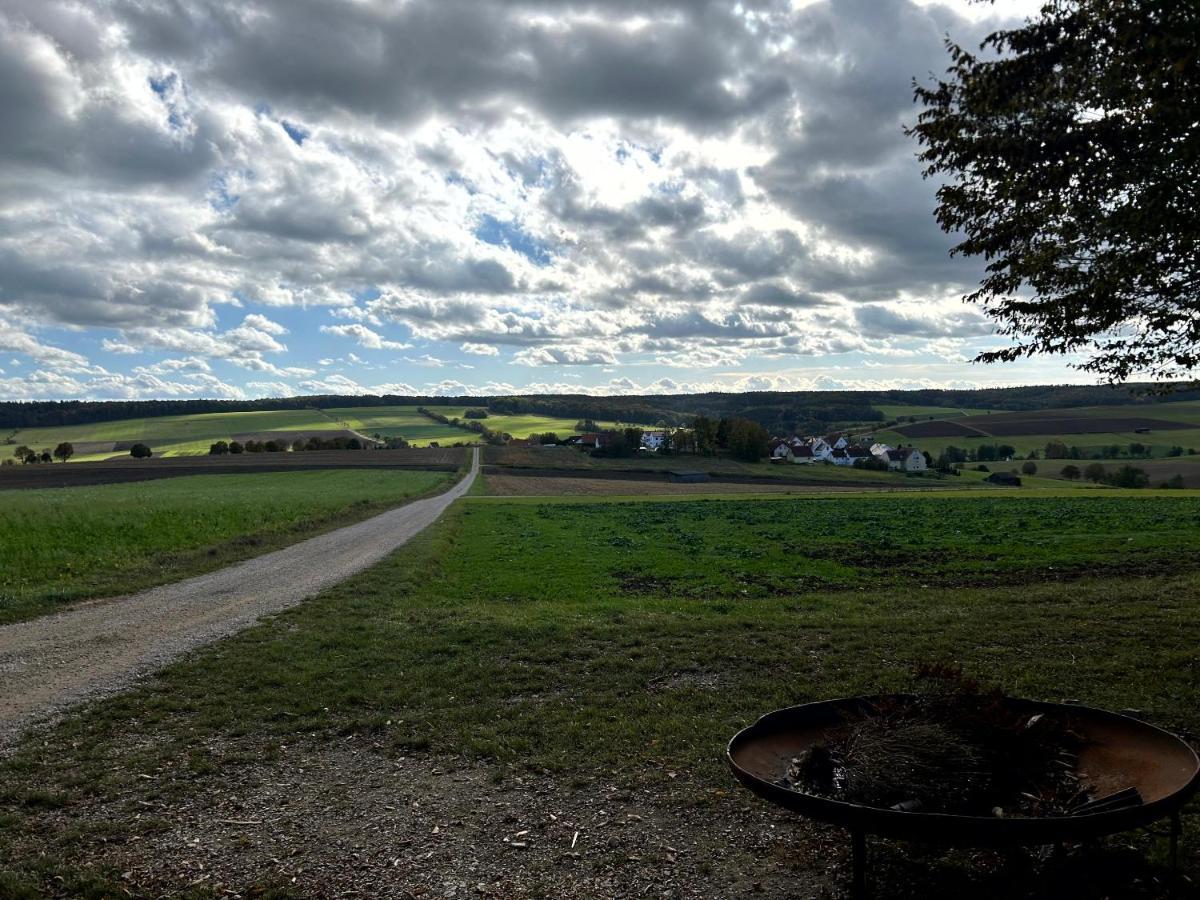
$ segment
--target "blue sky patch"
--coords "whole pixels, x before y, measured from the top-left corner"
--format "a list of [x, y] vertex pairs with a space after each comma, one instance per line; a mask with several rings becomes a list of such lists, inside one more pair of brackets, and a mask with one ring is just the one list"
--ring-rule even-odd
[[552, 255], [549, 246], [522, 229], [514, 222], [505, 222], [489, 214], [484, 214], [474, 232], [475, 236], [480, 240], [496, 246], [504, 246], [524, 256], [536, 265], [544, 267], [551, 263]]
[[281, 126], [288, 135], [297, 145], [302, 146], [305, 141], [311, 134], [310, 130], [298, 124], [290, 122], [287, 120], [281, 120]]

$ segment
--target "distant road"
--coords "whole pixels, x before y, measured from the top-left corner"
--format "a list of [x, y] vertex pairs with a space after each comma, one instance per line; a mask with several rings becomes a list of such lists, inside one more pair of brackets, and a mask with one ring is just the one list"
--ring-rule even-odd
[[469, 473], [449, 491], [221, 570], [128, 596], [80, 604], [61, 613], [0, 628], [0, 746], [10, 743], [30, 724], [52, 718], [76, 703], [117, 693], [186, 652], [253, 625], [261, 616], [285, 610], [380, 561], [438, 519], [450, 504], [468, 492], [479, 470], [479, 450], [474, 448]]

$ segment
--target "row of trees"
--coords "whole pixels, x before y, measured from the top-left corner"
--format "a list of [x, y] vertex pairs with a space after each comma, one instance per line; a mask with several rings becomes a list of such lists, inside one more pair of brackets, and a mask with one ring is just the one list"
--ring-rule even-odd
[[[495, 431], [489, 428], [476, 418], [466, 421], [457, 417], [452, 418], [424, 406], [419, 406], [416, 412], [439, 423], [477, 433], [490, 445], [500, 446], [512, 438], [509, 434]], [[484, 412], [484, 417], [488, 416], [486, 410], [467, 410], [467, 412]]]
[[74, 453], [74, 446], [69, 442], [61, 442], [51, 451], [47, 449], [38, 452], [26, 445], [18, 445], [13, 452], [13, 458], [23, 464], [51, 463], [54, 459], [65, 463]]
[[[769, 434], [761, 424], [745, 418], [724, 418], [716, 420], [706, 416], [696, 416], [689, 426], [666, 431], [666, 437], [657, 452], [670, 455], [682, 454], [712, 456], [722, 452], [733, 458], [755, 463], [768, 455]], [[601, 432], [606, 437], [602, 446], [594, 451], [592, 455], [610, 457], [627, 457], [636, 454], [640, 448], [645, 430], [639, 427], [628, 427], [621, 429], [611, 429]]]
[[[272, 439], [264, 441], [250, 439], [244, 442], [219, 440], [210, 446], [209, 455], [217, 456], [230, 454], [286, 452], [290, 450], [294, 452], [330, 450], [362, 450], [367, 447], [362, 441], [354, 437], [349, 438], [341, 436], [329, 439], [322, 439], [312, 436], [307, 439], [299, 438], [290, 443], [284, 439]], [[407, 442], [399, 438], [400, 445], [407, 447]]]

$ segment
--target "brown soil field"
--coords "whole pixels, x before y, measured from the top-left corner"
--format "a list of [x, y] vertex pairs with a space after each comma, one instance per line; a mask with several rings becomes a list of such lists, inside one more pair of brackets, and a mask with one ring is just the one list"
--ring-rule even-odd
[[988, 432], [961, 424], [959, 420], [935, 420], [895, 426], [892, 430], [911, 438], [952, 437], [988, 437]]
[[79, 463], [0, 466], [0, 490], [78, 486], [129, 482], [196, 475], [290, 471], [335, 468], [413, 468], [441, 471], [454, 471], [466, 461], [467, 450], [460, 448], [423, 448], [406, 450], [286, 452], [282, 453], [251, 453], [238, 455], [158, 458], [143, 460], [124, 458], [92, 463]]
[[659, 495], [752, 494], [772, 493], [789, 494], [804, 494], [816, 492], [878, 490], [896, 489], [856, 485], [826, 485], [774, 483], [769, 482], [747, 483], [716, 481], [701, 483], [673, 483], [660, 479], [602, 478], [539, 476], [489, 474], [484, 477], [490, 494], [502, 496], [556, 496], [569, 495], [592, 496], [633, 496], [651, 494]]

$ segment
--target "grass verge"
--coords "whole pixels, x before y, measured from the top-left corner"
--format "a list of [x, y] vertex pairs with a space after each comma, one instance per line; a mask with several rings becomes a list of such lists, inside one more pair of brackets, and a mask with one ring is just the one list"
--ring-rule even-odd
[[430, 472], [328, 470], [311, 472], [194, 476], [135, 483], [8, 492], [0, 509], [0, 542], [5, 558], [0, 574], [0, 624], [51, 612], [65, 603], [79, 599], [120, 594], [209, 571], [365, 517], [445, 486], [452, 476]]

